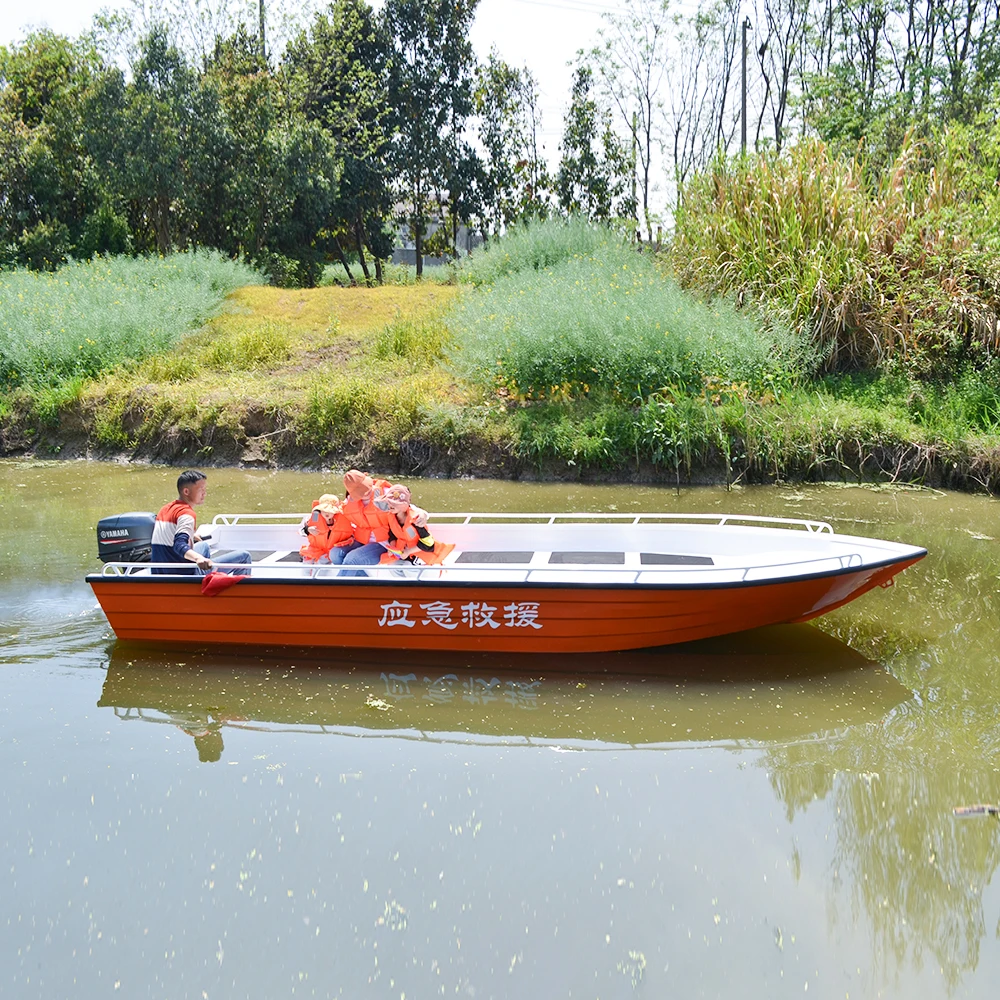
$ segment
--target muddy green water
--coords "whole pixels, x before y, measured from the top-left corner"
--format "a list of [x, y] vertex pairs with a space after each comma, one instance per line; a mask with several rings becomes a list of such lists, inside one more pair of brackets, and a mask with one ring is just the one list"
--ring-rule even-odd
[[[97, 565], [94, 523], [104, 514], [156, 508], [171, 495], [176, 470], [77, 463], [0, 463], [0, 995], [7, 997], [518, 997], [995, 997], [1000, 976], [1000, 821], [955, 818], [953, 806], [1000, 801], [1000, 519], [993, 499], [925, 491], [823, 486], [737, 490], [411, 481], [418, 500], [434, 510], [732, 511], [827, 519], [839, 530], [926, 545], [931, 555], [895, 583], [812, 625], [779, 628], [666, 650], [548, 664], [531, 659], [344, 654], [312, 659], [159, 653], [117, 644], [82, 577]], [[318, 475], [215, 470], [203, 512], [298, 510], [333, 485]]]

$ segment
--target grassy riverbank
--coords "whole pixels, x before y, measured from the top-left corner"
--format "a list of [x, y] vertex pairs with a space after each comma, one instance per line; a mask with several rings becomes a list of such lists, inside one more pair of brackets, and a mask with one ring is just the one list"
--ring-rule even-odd
[[994, 489], [1000, 479], [1000, 383], [989, 366], [963, 369], [948, 381], [923, 381], [900, 365], [853, 374], [823, 373], [822, 359], [789, 324], [715, 300], [708, 305], [680, 289], [657, 262], [622, 246], [607, 230], [551, 225], [515, 234], [478, 257], [456, 282], [290, 290], [248, 284], [203, 307], [209, 318], [155, 351], [141, 338], [133, 356], [110, 361], [100, 372], [7, 383], [0, 402], [0, 445], [5, 454], [113, 457], [192, 464], [319, 467], [360, 464], [388, 473], [743, 482], [783, 479], [897, 478], [975, 489]]

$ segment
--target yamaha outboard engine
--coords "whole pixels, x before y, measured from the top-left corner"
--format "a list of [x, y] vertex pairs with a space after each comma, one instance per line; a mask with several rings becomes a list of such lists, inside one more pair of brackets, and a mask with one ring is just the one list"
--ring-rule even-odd
[[132, 512], [103, 518], [97, 525], [98, 555], [102, 562], [148, 562], [151, 558], [151, 539], [156, 516], [150, 512]]

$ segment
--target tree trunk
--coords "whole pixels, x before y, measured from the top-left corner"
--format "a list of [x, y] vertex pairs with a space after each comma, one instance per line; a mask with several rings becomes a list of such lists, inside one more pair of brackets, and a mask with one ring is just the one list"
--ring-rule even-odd
[[384, 281], [382, 265], [382, 260], [373, 254], [374, 263], [375, 263], [376, 280], [377, 284], [382, 285]]
[[415, 225], [415, 231], [416, 275], [418, 279], [422, 277], [423, 269], [423, 228], [422, 221], [418, 218]]
[[161, 195], [154, 200], [156, 217], [154, 223], [158, 253], [164, 257], [170, 249], [169, 212], [169, 198]]
[[366, 284], [371, 285], [371, 276], [366, 262], [363, 245], [363, 229], [362, 218], [360, 212], [355, 223], [355, 235], [360, 264], [365, 276]]
[[357, 284], [350, 269], [338, 237], [334, 235], [333, 240], [335, 251], [345, 271], [352, 286]]

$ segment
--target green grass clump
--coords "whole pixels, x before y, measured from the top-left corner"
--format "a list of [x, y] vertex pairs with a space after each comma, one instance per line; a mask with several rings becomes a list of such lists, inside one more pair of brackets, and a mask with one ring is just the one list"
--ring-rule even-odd
[[374, 357], [382, 361], [404, 358], [417, 362], [431, 363], [444, 357], [446, 347], [452, 337], [448, 329], [441, 321], [431, 318], [399, 317], [380, 329], [375, 337], [372, 352]]
[[566, 403], [543, 403], [517, 409], [508, 414], [516, 454], [542, 467], [553, 460], [579, 471], [605, 469], [620, 473], [626, 468], [654, 467], [680, 482], [694, 477], [730, 483], [798, 479], [923, 478], [944, 463], [961, 462], [966, 475], [977, 451], [968, 439], [956, 440], [940, 434], [942, 428], [917, 425], [896, 407], [885, 408], [866, 398], [849, 399], [797, 385], [780, 398], [750, 394], [742, 385], [708, 389], [700, 395], [667, 392], [656, 393], [631, 408], [614, 401], [579, 400]]
[[[458, 349], [451, 352], [456, 371], [483, 388], [501, 389], [513, 399], [565, 399], [596, 391], [628, 401], [669, 386], [699, 395], [707, 380], [714, 379], [776, 389], [794, 381], [804, 362], [797, 339], [785, 328], [741, 312], [725, 300], [703, 304], [660, 273], [653, 261], [625, 244], [609, 230], [589, 226], [586, 231], [600, 233], [603, 240], [592, 253], [571, 253], [551, 266], [514, 269], [464, 295], [448, 316]], [[506, 242], [502, 239], [492, 252], [500, 255]], [[567, 240], [576, 231], [563, 226]], [[551, 236], [552, 226], [541, 226]]]
[[274, 367], [289, 359], [292, 352], [292, 338], [286, 325], [274, 321], [245, 319], [235, 330], [231, 329], [211, 342], [204, 356], [204, 364], [208, 367], [231, 372], [256, 371]]
[[911, 423], [936, 439], [955, 441], [974, 435], [1000, 435], [1000, 361], [994, 360], [980, 369], [968, 364], [961, 367], [946, 379], [929, 380], [916, 378], [901, 365], [893, 365], [885, 372], [827, 376], [817, 387], [820, 392], [864, 408], [880, 411]]
[[[404, 286], [417, 284], [416, 265], [386, 263], [383, 267], [383, 284], [393, 286]], [[443, 284], [451, 284], [455, 282], [456, 270], [454, 264], [446, 263], [438, 265], [425, 265], [420, 279], [420, 283]]]
[[0, 389], [54, 387], [75, 378], [92, 377], [127, 362], [162, 353], [218, 309], [224, 297], [235, 288], [262, 281], [253, 269], [213, 252], [189, 252], [162, 258], [101, 258], [69, 264], [52, 273], [23, 270], [0, 272]]
[[620, 237], [605, 226], [590, 223], [580, 217], [575, 216], [564, 220], [558, 219], [539, 221], [514, 227], [504, 237], [477, 250], [462, 262], [458, 272], [460, 280], [477, 285], [490, 284], [500, 279], [520, 272], [543, 270], [569, 260], [602, 255], [607, 248], [616, 249], [621, 243]]
[[138, 362], [130, 369], [137, 383], [176, 383], [189, 382], [198, 376], [201, 367], [193, 355], [168, 353], [161, 355], [155, 355]]
[[[382, 267], [382, 284], [388, 286], [403, 286], [416, 285], [418, 282], [415, 265], [384, 263]], [[456, 276], [456, 266], [449, 263], [425, 265], [419, 283], [440, 284], [453, 284]], [[318, 284], [321, 287], [352, 287], [343, 266], [338, 263], [325, 265]], [[356, 285], [365, 285], [364, 275], [358, 262], [350, 262]], [[369, 263], [369, 269], [374, 280], [373, 264]]]
[[314, 447], [319, 454], [326, 454], [339, 449], [353, 449], [363, 452], [374, 448], [397, 449], [400, 442], [419, 428], [423, 411], [433, 397], [433, 389], [427, 380], [419, 377], [401, 382], [388, 382], [369, 375], [347, 374], [336, 377], [318, 379], [310, 386], [302, 412], [297, 415], [296, 426], [297, 442]]

